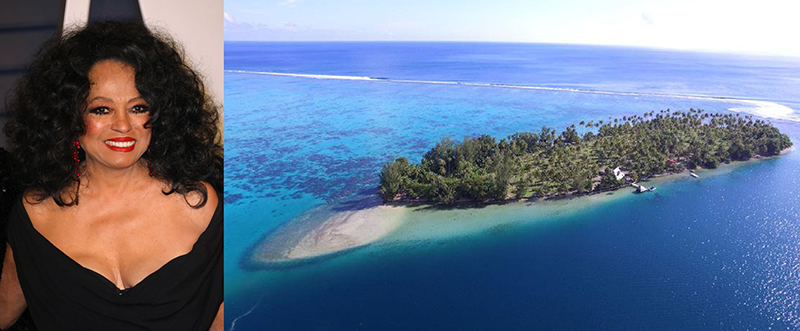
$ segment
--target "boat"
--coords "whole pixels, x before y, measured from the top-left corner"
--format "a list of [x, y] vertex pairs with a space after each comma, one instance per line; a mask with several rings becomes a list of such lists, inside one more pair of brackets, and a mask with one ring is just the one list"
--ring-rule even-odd
[[633, 192], [636, 193], [643, 193], [656, 190], [656, 187], [654, 186], [650, 186], [652, 187], [648, 188], [643, 185], [635, 184], [631, 184], [634, 185], [636, 188], [637, 189]]
[[692, 172], [690, 172], [690, 176], [694, 177], [695, 178], [699, 178], [699, 177], [696, 173]]

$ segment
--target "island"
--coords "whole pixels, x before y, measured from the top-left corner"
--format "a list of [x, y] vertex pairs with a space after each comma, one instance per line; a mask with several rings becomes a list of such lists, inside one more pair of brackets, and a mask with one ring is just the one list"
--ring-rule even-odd
[[678, 173], [695, 168], [716, 168], [719, 164], [777, 155], [792, 146], [790, 138], [766, 121], [738, 114], [707, 113], [702, 110], [672, 111], [667, 109], [628, 117], [584, 122], [566, 127], [560, 134], [554, 129], [543, 126], [539, 132], [519, 132], [499, 141], [487, 135], [464, 139], [460, 143], [444, 137], [415, 164], [402, 157], [383, 165], [377, 194], [386, 202], [415, 203], [450, 205], [458, 203], [494, 203], [517, 199], [548, 198], [588, 194], [616, 189], [652, 177]]
[[[546, 126], [539, 131], [517, 133], [499, 141], [488, 135], [466, 138], [459, 143], [445, 137], [424, 155], [418, 165], [401, 157], [382, 166], [378, 194], [383, 202], [364, 209], [323, 205], [298, 217], [269, 234], [244, 257], [244, 268], [284, 268], [322, 260], [377, 243], [422, 242], [486, 231], [501, 231], [519, 220], [546, 219], [563, 213], [581, 210], [620, 196], [611, 191], [652, 178], [699, 168], [717, 168], [720, 164], [779, 155], [793, 146], [790, 138], [766, 121], [736, 114], [718, 114], [692, 109], [684, 112], [666, 110], [622, 118], [591, 121], [569, 126], [560, 133]], [[599, 192], [609, 193], [584, 199], [564, 200], [560, 198], [594, 194]], [[533, 212], [528, 201], [546, 199], [551, 201], [535, 202], [536, 208]], [[528, 199], [524, 203], [503, 203]], [[639, 191], [649, 191], [639, 184]]]

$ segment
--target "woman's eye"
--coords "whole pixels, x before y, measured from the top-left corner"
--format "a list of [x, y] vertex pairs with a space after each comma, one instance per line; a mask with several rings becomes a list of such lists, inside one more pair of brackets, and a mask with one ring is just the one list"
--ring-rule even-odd
[[144, 113], [148, 113], [149, 111], [149, 107], [142, 105], [138, 105], [133, 107], [132, 112], [137, 114]]
[[89, 112], [93, 114], [104, 115], [102, 114], [107, 114], [110, 112], [108, 108], [106, 107], [95, 107], [97, 108], [92, 108]]

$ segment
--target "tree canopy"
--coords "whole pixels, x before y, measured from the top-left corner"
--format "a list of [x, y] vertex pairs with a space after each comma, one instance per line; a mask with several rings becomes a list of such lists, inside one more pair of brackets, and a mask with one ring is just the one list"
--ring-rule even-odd
[[[542, 197], [571, 193], [613, 189], [622, 184], [610, 171], [618, 166], [627, 169], [629, 178], [635, 180], [669, 172], [679, 172], [694, 167], [716, 168], [720, 162], [743, 161], [756, 156], [774, 156], [792, 145], [789, 138], [768, 122], [737, 114], [706, 113], [701, 110], [690, 109], [686, 112], [665, 110], [603, 121], [581, 121], [580, 126], [570, 125], [558, 135], [555, 129], [544, 126], [537, 132], [519, 132], [499, 141], [487, 134], [457, 142], [445, 137], [426, 153], [419, 164], [409, 163], [407, 158], [402, 157], [383, 165], [378, 192], [384, 201], [419, 201], [448, 204], [460, 201], [488, 202], [519, 198]], [[602, 169], [606, 169], [604, 177], [600, 175]], [[579, 130], [585, 131], [581, 137]]]

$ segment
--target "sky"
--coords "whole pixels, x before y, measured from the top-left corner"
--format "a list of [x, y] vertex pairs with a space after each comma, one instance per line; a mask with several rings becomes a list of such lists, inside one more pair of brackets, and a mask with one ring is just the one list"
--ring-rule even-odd
[[471, 41], [552, 43], [618, 45], [704, 51], [800, 56], [800, 40], [797, 36], [800, 26], [800, 0], [759, 0], [755, 1], [721, 0], [454, 0], [225, 0], [225, 40], [296, 41]]

